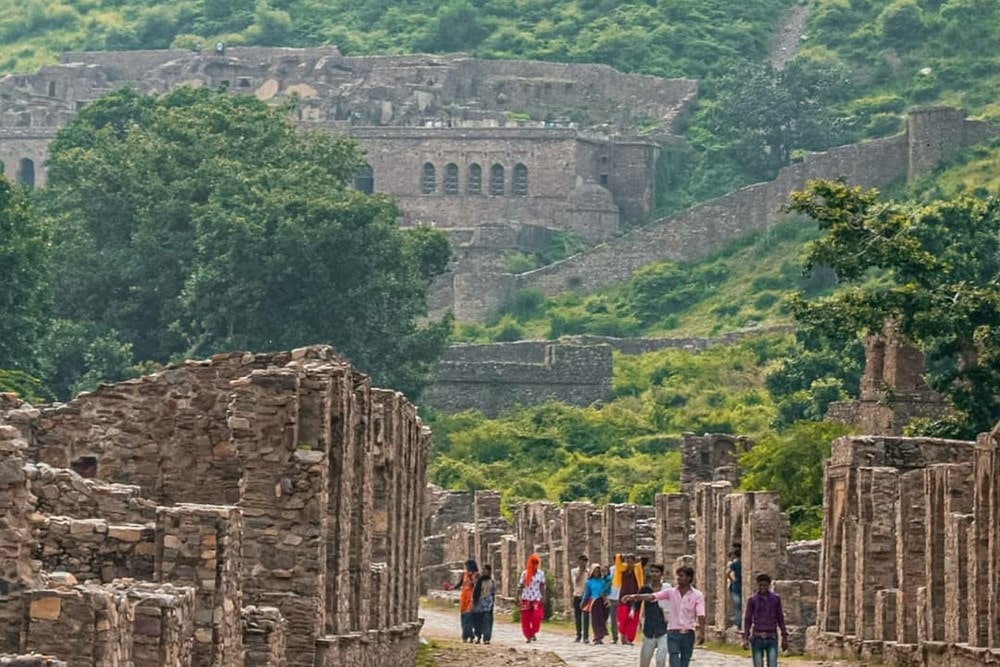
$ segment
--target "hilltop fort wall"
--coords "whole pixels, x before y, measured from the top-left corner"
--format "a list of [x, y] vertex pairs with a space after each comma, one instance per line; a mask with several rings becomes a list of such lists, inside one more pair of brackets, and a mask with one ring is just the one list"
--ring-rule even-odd
[[101, 388], [63, 405], [32, 408], [4, 395], [0, 401], [0, 505], [5, 519], [0, 535], [0, 651], [52, 654], [72, 665], [337, 667], [412, 664], [417, 644], [418, 567], [422, 541], [429, 432], [421, 424], [414, 407], [396, 392], [371, 388], [369, 380], [323, 346], [270, 355], [230, 354], [172, 367], [150, 376]]

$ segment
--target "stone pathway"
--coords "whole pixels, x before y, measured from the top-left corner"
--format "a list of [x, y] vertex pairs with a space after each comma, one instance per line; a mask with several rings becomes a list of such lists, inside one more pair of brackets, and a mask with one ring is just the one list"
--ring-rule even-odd
[[[572, 634], [567, 634], [564, 628], [549, 629], [544, 624], [536, 642], [526, 645], [519, 626], [509, 622], [509, 614], [495, 616], [494, 635], [491, 647], [471, 646], [464, 647], [481, 655], [491, 648], [495, 651], [506, 653], [513, 649], [519, 653], [554, 654], [570, 667], [630, 667], [639, 665], [639, 646], [627, 646], [610, 644], [594, 646], [574, 643]], [[420, 615], [425, 621], [422, 632], [423, 638], [455, 641], [461, 647], [458, 610], [446, 610], [425, 606], [420, 609]], [[690, 667], [750, 667], [750, 659], [727, 655], [696, 648]], [[482, 664], [481, 660], [473, 659], [470, 664]]]

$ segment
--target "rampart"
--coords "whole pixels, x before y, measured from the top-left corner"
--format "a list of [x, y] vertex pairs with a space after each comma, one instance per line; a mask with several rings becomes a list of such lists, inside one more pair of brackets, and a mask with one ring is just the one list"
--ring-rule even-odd
[[413, 661], [420, 624], [417, 612], [429, 432], [420, 424], [415, 408], [396, 392], [371, 388], [369, 380], [323, 346], [283, 353], [219, 355], [205, 362], [188, 362], [139, 379], [101, 388], [63, 405], [33, 408], [5, 398], [0, 404], [0, 507], [6, 520], [0, 534], [0, 651], [56, 655], [69, 665], [334, 667], [398, 665]]
[[572, 405], [585, 406], [610, 397], [612, 366], [612, 349], [605, 345], [582, 346], [546, 341], [520, 341], [522, 342], [481, 345], [457, 345], [449, 347], [438, 365], [434, 383], [425, 390], [423, 400], [425, 404], [448, 412], [475, 409], [492, 416], [516, 405], [535, 405], [552, 398]]
[[737, 236], [770, 228], [785, 218], [782, 209], [792, 191], [803, 189], [809, 179], [845, 179], [848, 183], [865, 187], [881, 187], [903, 179], [910, 179], [954, 157], [963, 149], [1000, 134], [1000, 127], [966, 119], [964, 113], [957, 109], [936, 108], [912, 111], [909, 115], [906, 133], [897, 136], [836, 148], [806, 157], [802, 162], [785, 167], [774, 181], [751, 185], [652, 223], [573, 257], [527, 273], [504, 276], [492, 275], [482, 280], [468, 279], [468, 289], [454, 289], [455, 310], [460, 319], [474, 321], [487, 317], [517, 290], [538, 290], [550, 297], [568, 291], [587, 293], [603, 289], [626, 280], [640, 267], [653, 262], [694, 260], [720, 248]]

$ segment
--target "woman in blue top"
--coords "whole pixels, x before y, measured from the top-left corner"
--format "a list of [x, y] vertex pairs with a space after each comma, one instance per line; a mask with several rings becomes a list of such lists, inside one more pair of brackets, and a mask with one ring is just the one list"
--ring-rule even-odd
[[581, 601], [581, 608], [585, 614], [589, 613], [591, 623], [593, 631], [593, 644], [603, 644], [603, 639], [607, 632], [607, 583], [602, 574], [602, 569], [600, 565], [595, 565], [591, 571], [590, 575], [584, 587], [584, 591]]

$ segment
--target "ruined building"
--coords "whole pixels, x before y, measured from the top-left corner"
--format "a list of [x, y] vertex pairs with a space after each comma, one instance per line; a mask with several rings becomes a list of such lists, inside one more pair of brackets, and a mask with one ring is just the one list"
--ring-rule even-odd
[[412, 664], [419, 632], [417, 570], [420, 557], [429, 433], [402, 394], [371, 387], [370, 380], [322, 346], [263, 356], [238, 352], [174, 366], [155, 374], [83, 394], [66, 405], [32, 408], [9, 396], [0, 397], [0, 652], [53, 655], [70, 666], [221, 667], [267, 666], [332, 667]]
[[502, 264], [512, 252], [542, 252], [556, 230], [571, 230], [591, 243], [614, 237], [623, 223], [639, 223], [654, 206], [656, 164], [662, 145], [671, 146], [679, 140], [670, 133], [697, 93], [694, 81], [621, 73], [602, 65], [486, 60], [456, 55], [431, 55], [345, 57], [334, 47], [303, 49], [239, 47], [216, 52], [161, 51], [66, 53], [57, 65], [0, 80], [0, 159], [9, 178], [30, 186], [43, 185], [48, 142], [87, 102], [126, 85], [143, 92], [162, 92], [178, 86], [222, 87], [270, 102], [296, 99], [295, 119], [300, 126], [345, 132], [355, 138], [367, 153], [367, 165], [354, 181], [359, 190], [392, 194], [400, 203], [402, 225], [432, 225], [448, 231], [457, 250], [455, 270], [439, 281], [437, 292], [447, 308], [458, 294], [474, 293], [477, 277], [469, 270]]

